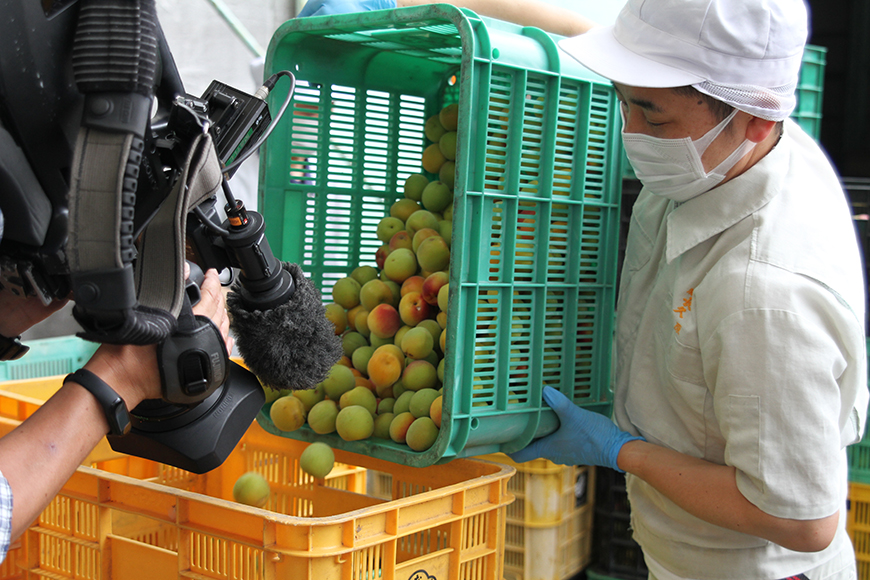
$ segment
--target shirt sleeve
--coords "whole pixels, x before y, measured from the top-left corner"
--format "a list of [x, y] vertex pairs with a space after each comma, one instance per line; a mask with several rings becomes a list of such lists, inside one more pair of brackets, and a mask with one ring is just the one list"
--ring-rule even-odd
[[725, 442], [725, 463], [737, 468], [737, 485], [743, 495], [762, 510], [778, 518], [811, 519], [829, 516], [840, 507], [843, 433], [851, 429], [845, 408], [851, 408], [854, 400], [853, 371], [856, 366], [839, 333], [815, 319], [786, 310], [768, 309], [749, 309], [734, 314], [723, 320], [705, 352], [705, 370], [713, 387], [715, 411]]
[[5, 560], [11, 541], [13, 498], [12, 490], [7, 479], [0, 472], [0, 562]]

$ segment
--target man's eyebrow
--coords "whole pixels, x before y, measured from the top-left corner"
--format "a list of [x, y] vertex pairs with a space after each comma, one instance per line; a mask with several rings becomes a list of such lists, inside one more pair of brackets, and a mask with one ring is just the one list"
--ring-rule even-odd
[[[632, 104], [643, 109], [654, 112], [659, 113], [664, 113], [663, 109], [653, 102], [645, 99], [640, 99], [634, 98], [632, 99], [626, 99]], [[619, 95], [625, 98], [616, 86], [614, 84], [614, 88]]]
[[659, 106], [652, 102], [648, 100], [640, 99], [630, 99], [630, 102], [634, 105], [646, 110], [658, 113], [662, 113], [664, 112]]

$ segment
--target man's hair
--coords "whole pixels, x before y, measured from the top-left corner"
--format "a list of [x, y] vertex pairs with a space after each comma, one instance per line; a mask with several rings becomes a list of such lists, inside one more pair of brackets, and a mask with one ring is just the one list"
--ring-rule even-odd
[[[711, 96], [701, 92], [692, 86], [674, 87], [672, 90], [679, 95], [687, 97], [700, 99], [706, 103], [709, 109], [715, 116], [718, 122], [720, 122], [727, 118], [733, 111], [735, 107]], [[778, 134], [782, 136], [784, 121], [777, 121], [775, 127]], [[731, 124], [725, 130], [730, 130]]]
[[721, 122], [733, 112], [734, 107], [720, 100], [699, 91], [692, 86], [683, 86], [671, 89], [679, 95], [692, 98], [696, 98], [705, 102], [712, 113], [716, 116], [717, 120]]

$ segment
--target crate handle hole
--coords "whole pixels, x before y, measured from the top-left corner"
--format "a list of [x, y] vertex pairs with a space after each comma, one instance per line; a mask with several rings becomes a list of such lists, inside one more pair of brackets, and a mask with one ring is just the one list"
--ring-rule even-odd
[[472, 430], [476, 430], [479, 426], [480, 422], [479, 423], [479, 418], [475, 417], [474, 419], [473, 417], [470, 423], [470, 427]]

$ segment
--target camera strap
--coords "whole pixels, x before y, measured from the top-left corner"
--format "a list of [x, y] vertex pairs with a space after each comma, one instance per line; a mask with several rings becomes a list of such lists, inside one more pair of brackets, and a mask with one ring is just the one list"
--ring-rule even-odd
[[190, 145], [182, 173], [168, 197], [151, 219], [139, 239], [138, 252], [133, 243], [132, 221], [135, 203], [136, 180], [143, 143], [134, 135], [84, 127], [79, 133], [73, 162], [69, 204], [69, 235], [66, 249], [75, 300], [74, 316], [85, 330], [78, 336], [98, 342], [121, 344], [151, 344], [163, 341], [175, 331], [184, 293], [185, 222], [188, 211], [217, 192], [222, 180], [220, 165], [210, 136], [206, 132], [196, 136]]
[[[152, 344], [162, 342], [175, 332], [183, 300], [186, 217], [188, 212], [219, 189], [223, 178], [212, 140], [205, 130], [176, 145], [175, 153], [181, 169], [166, 199], [145, 205], [159, 206], [153, 216], [136, 216], [139, 179], [155, 179], [153, 175], [139, 175], [158, 77], [161, 33], [154, 0], [80, 0], [72, 54], [73, 71], [77, 88], [85, 96], [81, 129], [78, 134], [70, 173], [68, 237], [66, 251], [75, 303], [73, 314], [84, 330], [79, 336], [96, 342], [122, 344]], [[146, 226], [136, 241], [136, 218]]]
[[183, 269], [186, 258], [186, 219], [192, 209], [219, 192], [223, 177], [211, 135], [206, 132], [197, 135], [191, 144], [182, 172], [171, 193], [148, 224], [140, 238], [136, 275], [137, 298], [140, 304], [164, 308], [177, 318], [182, 307], [185, 284]]

